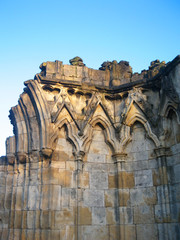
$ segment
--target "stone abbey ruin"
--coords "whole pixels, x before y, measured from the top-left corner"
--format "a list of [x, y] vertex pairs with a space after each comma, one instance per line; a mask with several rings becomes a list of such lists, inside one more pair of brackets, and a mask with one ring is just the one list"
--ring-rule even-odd
[[65, 65], [60, 61], [42, 63], [40, 67], [41, 71], [34, 79], [26, 81], [24, 91], [20, 96], [17, 106], [10, 108], [10, 118], [14, 128], [14, 136], [8, 138], [6, 142], [6, 156], [0, 157], [0, 236], [2, 240], [10, 239], [17, 240], [48, 240], [53, 239], [70, 240], [180, 240], [180, 55], [173, 60], [166, 64], [157, 60], [152, 62], [148, 70], [133, 74], [128, 62], [122, 61], [104, 62], [99, 70], [88, 68], [78, 56], [70, 61], [70, 65]]

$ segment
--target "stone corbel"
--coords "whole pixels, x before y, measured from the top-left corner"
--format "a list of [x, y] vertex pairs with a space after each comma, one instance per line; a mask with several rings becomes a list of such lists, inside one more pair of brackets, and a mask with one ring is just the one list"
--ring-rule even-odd
[[15, 162], [15, 158], [16, 160], [15, 154], [7, 154], [7, 156], [8, 164], [13, 165]]
[[53, 150], [50, 148], [42, 148], [40, 152], [43, 157], [47, 159], [48, 157], [49, 159], [52, 155]]
[[22, 152], [17, 152], [16, 154], [18, 161], [18, 162], [24, 164], [22, 163], [26, 163], [26, 159], [27, 157], [26, 153]]
[[85, 153], [84, 151], [79, 151], [79, 152], [74, 154], [75, 156], [75, 160], [77, 164], [77, 168], [76, 168], [78, 172], [81, 171], [82, 171], [83, 167], [83, 160]]
[[164, 147], [160, 146], [160, 147], [154, 149], [157, 159], [158, 158], [165, 156], [171, 156], [172, 155], [171, 151], [169, 147]]

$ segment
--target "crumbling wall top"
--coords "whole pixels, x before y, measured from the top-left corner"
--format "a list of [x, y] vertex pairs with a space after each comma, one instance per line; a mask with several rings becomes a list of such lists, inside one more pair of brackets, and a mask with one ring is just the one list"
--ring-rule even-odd
[[152, 61], [150, 65], [148, 70], [142, 70], [141, 73], [133, 73], [132, 68], [127, 61], [122, 61], [118, 62], [114, 60], [115, 61], [110, 62], [110, 61], [103, 62], [99, 70], [88, 68], [83, 62], [82, 58], [78, 57], [69, 60], [70, 65], [63, 64], [63, 62], [57, 60], [53, 62], [48, 61], [44, 62], [40, 65], [41, 72], [35, 76], [35, 79], [38, 79], [42, 82], [47, 82], [56, 83], [58, 82], [67, 84], [80, 85], [84, 84], [97, 87], [101, 87], [111, 89], [116, 89], [122, 86], [122, 85], [133, 84], [140, 81], [147, 82], [158, 78], [165, 74], [171, 69], [180, 62], [180, 56], [177, 56], [173, 61], [166, 64], [163, 60], [161, 63], [159, 60]]

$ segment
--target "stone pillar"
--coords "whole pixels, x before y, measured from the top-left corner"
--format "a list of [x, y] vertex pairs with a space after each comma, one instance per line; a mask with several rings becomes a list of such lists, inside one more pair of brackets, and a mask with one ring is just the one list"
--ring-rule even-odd
[[154, 150], [156, 155], [158, 165], [159, 175], [159, 186], [157, 186], [158, 205], [155, 206], [155, 214], [156, 222], [158, 223], [162, 223], [160, 227], [164, 229], [159, 229], [161, 237], [163, 234], [163, 239], [166, 240], [170, 239], [170, 235], [171, 235], [170, 231], [172, 231], [168, 229], [168, 224], [165, 223], [171, 223], [171, 218], [170, 199], [170, 192], [169, 188], [170, 186], [168, 178], [167, 169], [167, 163], [166, 156], [171, 154], [170, 153], [170, 149], [165, 147], [159, 147]]
[[76, 199], [77, 203], [76, 201], [75, 217], [76, 215], [75, 230], [76, 234], [75, 235], [75, 240], [77, 240], [79, 239], [80, 231], [79, 222], [80, 220], [79, 205], [81, 201], [81, 194], [82, 196], [81, 187], [81, 177], [83, 169], [83, 159], [85, 155], [85, 152], [81, 151], [79, 151], [79, 152], [75, 154], [76, 168]]
[[[44, 240], [45, 236], [49, 239], [49, 229], [52, 228], [51, 215], [52, 215], [51, 208], [51, 203], [54, 196], [51, 194], [52, 186], [52, 181], [51, 183], [52, 178], [52, 174], [51, 159], [53, 151], [51, 148], [42, 148], [40, 154], [41, 161], [39, 165], [39, 168], [41, 172], [41, 177], [40, 190], [39, 198], [40, 196], [39, 203], [39, 207], [40, 213], [35, 216], [37, 222], [39, 218], [39, 228], [43, 230], [38, 234], [40, 234], [40, 238]], [[37, 162], [38, 160], [38, 155], [33, 158], [37, 158]], [[36, 195], [34, 195], [34, 199], [36, 199]], [[34, 209], [36, 206], [36, 204], [34, 204]], [[35, 236], [34, 234], [34, 239], [36, 239]]]
[[118, 152], [120, 153], [116, 153], [111, 156], [114, 158], [114, 163], [116, 164], [116, 168], [118, 173], [123, 170], [122, 164], [125, 162], [127, 155], [126, 153]]
[[121, 205], [120, 202], [124, 202], [124, 194], [120, 194], [120, 191], [123, 191], [124, 187], [123, 167], [123, 162], [124, 164], [127, 155], [126, 153], [118, 152], [117, 152], [111, 156], [114, 158], [115, 169], [116, 173], [116, 177], [115, 181], [116, 185], [116, 214], [117, 224], [116, 233], [117, 239], [121, 239], [124, 240], [126, 239], [124, 221], [124, 215], [123, 213], [121, 218], [121, 213], [119, 207]]
[[14, 238], [15, 231], [15, 222], [16, 218], [15, 214], [17, 209], [20, 208], [21, 204], [20, 206], [21, 199], [20, 195], [21, 195], [18, 191], [18, 178], [19, 172], [17, 162], [15, 159], [15, 164], [13, 166], [9, 165], [8, 166], [8, 173], [11, 174], [12, 172], [13, 176], [12, 183], [13, 183], [11, 199], [11, 203], [9, 219], [9, 226], [8, 239]]

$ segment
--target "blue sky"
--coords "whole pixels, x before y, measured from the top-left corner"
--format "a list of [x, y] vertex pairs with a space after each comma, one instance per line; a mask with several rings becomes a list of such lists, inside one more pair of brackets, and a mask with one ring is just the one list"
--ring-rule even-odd
[[23, 90], [23, 82], [29, 79], [33, 79], [34, 75], [39, 71], [39, 65], [44, 61], [62, 60], [66, 65], [70, 59], [76, 56], [80, 56], [88, 67], [98, 69], [103, 61], [111, 60], [128, 60], [135, 73], [148, 68], [150, 62], [156, 59], [171, 61], [176, 55], [180, 54], [180, 0], [153, 0], [149, 1], [137, 0], [113, 0], [109, 1], [103, 0], [75, 0], [77, 1], [69, 0], [64, 1], [58, 0], [33, 0], [29, 1], [11, 0], [0, 0], [0, 80], [1, 86], [0, 103], [0, 156], [5, 154], [5, 138], [12, 134], [12, 128], [8, 119], [9, 109], [13, 106], [17, 104], [19, 96]]

